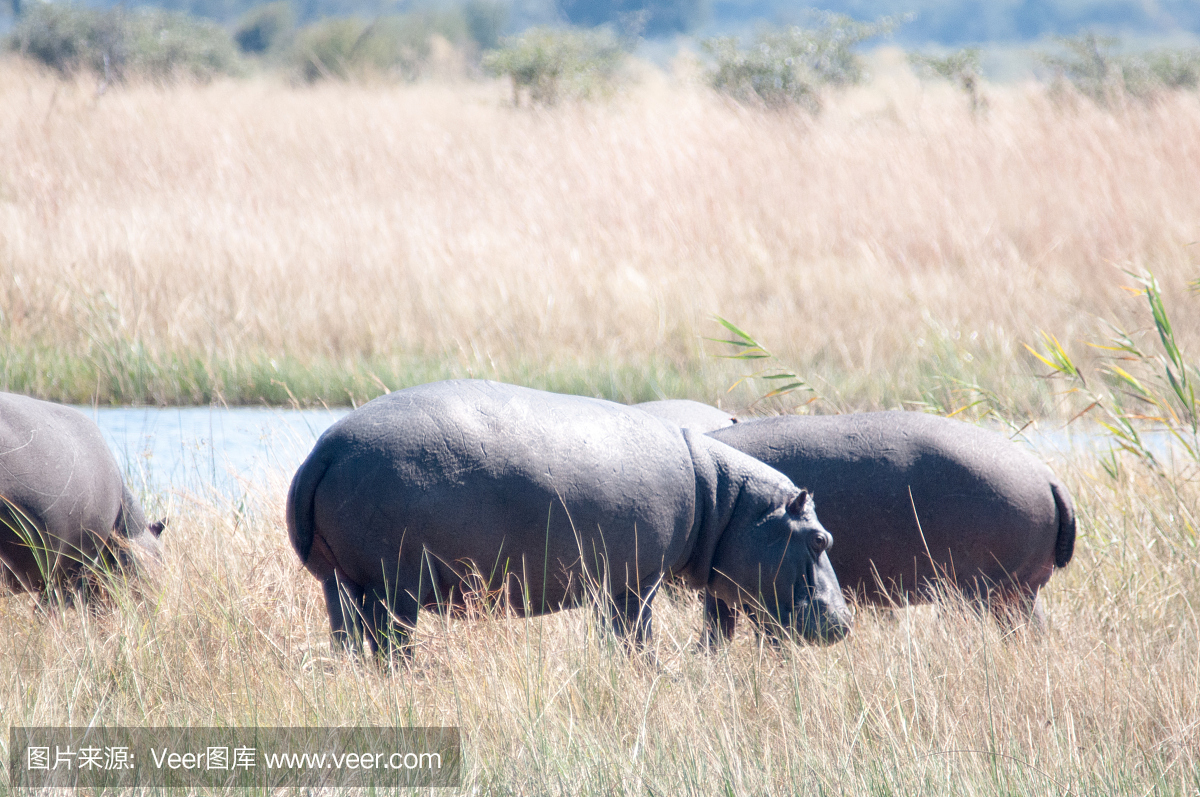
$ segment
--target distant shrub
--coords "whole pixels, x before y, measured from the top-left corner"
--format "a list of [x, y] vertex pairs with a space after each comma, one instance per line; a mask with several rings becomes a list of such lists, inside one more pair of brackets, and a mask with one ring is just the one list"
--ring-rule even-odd
[[356, 58], [360, 40], [368, 31], [368, 24], [363, 20], [352, 18], [326, 20], [306, 27], [298, 31], [293, 48], [293, 60], [305, 80], [311, 82], [324, 78], [348, 78]]
[[613, 90], [620, 65], [624, 62], [625, 54], [614, 35], [606, 28], [588, 30], [533, 28], [518, 37], [503, 38], [499, 49], [485, 54], [482, 65], [486, 72], [498, 76], [508, 76], [512, 80], [514, 105], [519, 106], [522, 92], [527, 92], [532, 105], [551, 105], [564, 98], [583, 99]]
[[203, 79], [240, 71], [236, 49], [228, 33], [216, 24], [179, 13], [152, 9], [125, 10], [120, 7], [104, 11], [69, 4], [36, 3], [26, 7], [9, 40], [10, 48], [65, 75], [91, 70], [113, 80], [139, 75], [156, 79], [171, 79], [181, 76]]
[[1058, 41], [1067, 49], [1067, 55], [1040, 54], [1039, 59], [1054, 72], [1056, 80], [1069, 82], [1075, 89], [1099, 103], [1106, 104], [1122, 92], [1120, 65], [1114, 51], [1118, 43], [1117, 38], [1098, 36], [1092, 32], [1073, 38], [1063, 38]]
[[510, 9], [509, 4], [500, 0], [469, 0], [463, 7], [463, 13], [468, 31], [471, 37], [478, 45], [481, 50], [489, 50], [497, 47], [502, 33], [508, 21]]
[[1162, 50], [1152, 51], [1143, 57], [1149, 71], [1162, 86], [1172, 89], [1200, 89], [1200, 48], [1189, 50]]
[[1141, 54], [1119, 54], [1120, 40], [1088, 32], [1076, 37], [1059, 39], [1067, 51], [1065, 55], [1042, 54], [1039, 59], [1055, 73], [1056, 81], [1069, 83], [1075, 90], [1102, 105], [1109, 105], [1126, 98], [1149, 99], [1163, 91], [1182, 89], [1195, 89], [1200, 83], [1200, 50], [1178, 50], [1162, 49]]
[[776, 108], [798, 105], [815, 112], [820, 108], [819, 90], [823, 86], [844, 86], [859, 82], [862, 77], [861, 61], [853, 51], [855, 46], [867, 40], [890, 33], [899, 22], [888, 17], [866, 24], [840, 14], [823, 13], [816, 15], [818, 26], [810, 29], [797, 26], [762, 29], [748, 49], [742, 50], [736, 37], [706, 39], [701, 46], [716, 61], [708, 76], [713, 88], [740, 101]]
[[302, 78], [309, 82], [330, 78], [347, 80], [376, 76], [384, 76], [412, 80], [419, 78], [429, 61], [434, 37], [440, 37], [454, 45], [461, 45], [469, 39], [466, 22], [462, 14], [455, 11], [425, 11], [381, 17], [369, 23], [359, 18], [328, 19], [306, 27], [297, 33], [292, 52], [292, 60]]
[[254, 8], [244, 15], [235, 26], [233, 37], [239, 49], [244, 53], [259, 55], [280, 50], [287, 44], [294, 32], [295, 16], [290, 3], [286, 0], [277, 0]]
[[1195, 90], [1200, 84], [1200, 49], [1186, 50], [1160, 49], [1141, 54], [1126, 56], [1120, 60], [1121, 78], [1126, 93], [1142, 99], [1148, 99], [1164, 91], [1179, 90]]
[[964, 91], [968, 96], [972, 113], [978, 113], [987, 109], [987, 102], [980, 89], [981, 76], [980, 53], [979, 48], [967, 48], [943, 57], [932, 56], [915, 53], [909, 53], [909, 61], [917, 71], [938, 76], [952, 82]]
[[105, 14], [93, 9], [63, 4], [40, 3], [25, 9], [10, 38], [9, 47], [24, 56], [40, 62], [66, 76], [87, 68], [104, 71], [103, 57], [107, 55], [111, 61], [124, 60], [124, 51], [115, 25], [116, 17], [112, 14]]
[[200, 79], [209, 79], [220, 74], [238, 74], [241, 70], [235, 45], [227, 31], [215, 23], [190, 17], [181, 13], [147, 9], [138, 9], [126, 14], [130, 45], [128, 67], [132, 72], [157, 78], [171, 78], [181, 74]]

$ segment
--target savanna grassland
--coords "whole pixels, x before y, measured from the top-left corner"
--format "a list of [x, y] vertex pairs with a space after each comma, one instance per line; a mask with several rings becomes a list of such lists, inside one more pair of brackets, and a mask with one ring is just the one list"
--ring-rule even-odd
[[[1199, 271], [1200, 97], [1186, 92], [1109, 111], [1087, 101], [1055, 102], [1042, 86], [992, 91], [987, 117], [973, 119], [962, 96], [899, 79], [838, 96], [821, 116], [740, 108], [679, 80], [659, 78], [611, 102], [531, 112], [507, 107], [504, 86], [289, 86], [263, 79], [189, 87], [129, 86], [97, 97], [94, 82], [67, 83], [9, 64], [0, 73], [0, 302], [1, 388], [74, 402], [227, 403], [357, 402], [390, 388], [447, 375], [489, 376], [629, 400], [665, 394], [712, 398], [738, 370], [713, 361], [716, 314], [739, 324], [809, 380], [834, 410], [926, 400], [957, 408], [948, 391], [958, 378], [1005, 395], [1021, 410], [1044, 416], [1055, 406], [1023, 346], [1045, 328], [1066, 342], [1098, 334], [1097, 317], [1138, 326], [1121, 269], [1152, 269], [1173, 307], [1188, 308], [1182, 285]], [[1200, 347], [1200, 313], [1175, 312], [1181, 339]]]
[[[509, 108], [503, 84], [290, 86], [267, 78], [164, 87], [65, 82], [8, 62], [0, 66], [0, 389], [75, 402], [357, 403], [387, 389], [446, 376], [483, 376], [625, 400], [684, 395], [741, 409], [770, 384], [725, 389], [751, 365], [720, 360], [718, 315], [748, 331], [815, 389], [785, 398], [822, 412], [905, 406], [951, 412], [979, 400], [1018, 426], [1032, 417], [1051, 430], [1088, 405], [1025, 350], [1045, 329], [1088, 364], [1112, 321], [1152, 349], [1149, 314], [1125, 270], [1153, 272], [1189, 362], [1200, 349], [1200, 300], [1185, 288], [1200, 272], [1200, 96], [1185, 92], [1107, 109], [1036, 86], [988, 87], [989, 111], [973, 118], [963, 97], [898, 74], [829, 98], [821, 116], [736, 107], [682, 77], [653, 75], [609, 101], [536, 110]], [[119, 591], [113, 607], [93, 613], [0, 598], [0, 725], [457, 725], [465, 735], [464, 794], [1194, 795], [1200, 792], [1200, 478], [1195, 465], [1078, 453], [1050, 459], [1071, 490], [1080, 519], [1075, 561], [1045, 589], [1047, 630], [1007, 630], [955, 601], [893, 612], [860, 608], [853, 634], [836, 646], [763, 646], [746, 631], [715, 656], [696, 653], [701, 611], [694, 596], [667, 594], [656, 599], [655, 662], [628, 654], [587, 610], [535, 620], [421, 618], [414, 664], [386, 673], [369, 663], [331, 655], [321, 591], [288, 546], [282, 518], [288, 472], [236, 499], [190, 494], [144, 495], [150, 517], [170, 514], [164, 572], [142, 593]]]

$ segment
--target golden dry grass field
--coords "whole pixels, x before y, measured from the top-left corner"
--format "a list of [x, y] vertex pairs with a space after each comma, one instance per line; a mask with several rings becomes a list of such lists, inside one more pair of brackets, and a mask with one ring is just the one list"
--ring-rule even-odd
[[[3, 61], [0, 75], [0, 389], [81, 402], [359, 402], [388, 388], [449, 375], [487, 376], [627, 400], [683, 395], [742, 408], [765, 387], [724, 391], [748, 366], [719, 360], [717, 314], [745, 328], [815, 387], [820, 411], [927, 405], [947, 413], [984, 396], [1013, 422], [1036, 416], [1052, 429], [1081, 407], [1023, 348], [1047, 329], [1083, 361], [1108, 320], [1135, 331], [1150, 323], [1122, 268], [1156, 274], [1183, 347], [1200, 352], [1200, 313], [1185, 287], [1200, 271], [1200, 97], [1185, 93], [1111, 110], [1050, 96], [1043, 86], [989, 87], [990, 112], [973, 120], [963, 97], [899, 74], [830, 98], [820, 117], [735, 107], [682, 78], [655, 76], [607, 102], [534, 111], [507, 107], [504, 85], [326, 85], [301, 89], [268, 79], [96, 90]], [[629, 655], [586, 610], [534, 620], [421, 618], [414, 664], [387, 675], [369, 663], [331, 655], [322, 595], [288, 546], [282, 513], [289, 472], [234, 502], [215, 495], [147, 494], [148, 515], [171, 515], [160, 585], [95, 614], [0, 598], [0, 725], [457, 725], [465, 735], [464, 794], [811, 795], [1200, 795], [1200, 479], [1185, 466], [1158, 473], [1131, 456], [1111, 465], [1080, 451], [1050, 462], [1072, 490], [1080, 520], [1075, 561], [1045, 588], [1048, 630], [1010, 632], [954, 601], [893, 612], [859, 609], [853, 634], [836, 646], [762, 646], [746, 631], [717, 656], [696, 653], [701, 611], [694, 595], [658, 597], [654, 664]]]
[[535, 620], [494, 618], [448, 621], [424, 613], [416, 633], [415, 663], [389, 674], [366, 662], [332, 655], [320, 586], [298, 565], [282, 522], [284, 480], [237, 503], [205, 496], [175, 498], [161, 589], [96, 615], [70, 610], [38, 611], [28, 599], [0, 599], [0, 698], [5, 724], [174, 726], [413, 725], [460, 726], [465, 739], [464, 794], [577, 795], [1195, 795], [1200, 786], [1200, 569], [1197, 548], [1200, 494], [1195, 477], [1174, 484], [1130, 466], [1116, 480], [1081, 456], [1056, 465], [1075, 497], [1081, 532], [1074, 561], [1043, 590], [1050, 625], [1045, 633], [1004, 632], [995, 622], [954, 601], [894, 612], [859, 609], [853, 634], [834, 646], [762, 646], [746, 630], [716, 656], [699, 653], [700, 608], [695, 596], [660, 595], [655, 604], [657, 666], [629, 655], [592, 613], [582, 608]]
[[[737, 108], [692, 85], [659, 76], [612, 102], [534, 112], [507, 107], [504, 85], [290, 87], [266, 79], [188, 87], [133, 86], [98, 96], [91, 81], [67, 84], [10, 63], [0, 70], [0, 342], [7, 356], [0, 387], [74, 401], [181, 403], [287, 401], [284, 382], [300, 400], [351, 403], [390, 387], [447, 374], [489, 376], [631, 400], [661, 393], [708, 397], [730, 384], [729, 371], [704, 356], [717, 314], [748, 330], [815, 385], [834, 409], [896, 404], [940, 392], [957, 377], [1012, 397], [1018, 407], [1042, 416], [1053, 407], [1022, 346], [1044, 328], [1066, 341], [1097, 335], [1099, 318], [1131, 320], [1124, 269], [1152, 269], [1173, 303], [1200, 269], [1200, 97], [1186, 92], [1110, 112], [1086, 102], [1056, 103], [1041, 86], [993, 89], [988, 117], [973, 121], [962, 96], [899, 77], [835, 98], [821, 117]], [[1175, 312], [1181, 338], [1200, 348], [1200, 313]]]

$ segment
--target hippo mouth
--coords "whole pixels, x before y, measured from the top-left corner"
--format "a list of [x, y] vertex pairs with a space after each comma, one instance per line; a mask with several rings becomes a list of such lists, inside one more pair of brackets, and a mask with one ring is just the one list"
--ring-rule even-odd
[[795, 628], [806, 641], [826, 645], [835, 643], [845, 638], [851, 630], [850, 620], [819, 601], [803, 601], [796, 604]]
[[849, 610], [846, 606], [832, 606], [819, 599], [804, 598], [794, 602], [792, 606], [776, 606], [764, 611], [749, 604], [744, 605], [743, 609], [751, 620], [765, 636], [774, 640], [796, 636], [803, 638], [806, 642], [823, 645], [829, 645], [839, 642], [849, 634], [852, 626]]

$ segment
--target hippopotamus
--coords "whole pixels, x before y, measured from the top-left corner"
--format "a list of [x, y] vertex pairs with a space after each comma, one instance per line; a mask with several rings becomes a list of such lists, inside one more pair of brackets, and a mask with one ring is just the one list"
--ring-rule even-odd
[[[822, 522], [838, 542], [828, 555], [844, 591], [860, 600], [883, 605], [928, 602], [941, 586], [952, 585], [978, 605], [988, 604], [999, 619], [1010, 621], [1026, 616], [1038, 624], [1044, 620], [1038, 594], [1056, 568], [1065, 568], [1072, 556], [1076, 530], [1073, 504], [1062, 482], [1038, 458], [1001, 435], [961, 421], [915, 412], [893, 411], [827, 416], [782, 416], [750, 421], [712, 432], [711, 436], [776, 468], [813, 494]], [[709, 629], [732, 633], [733, 613], [715, 598], [707, 602]]]
[[639, 403], [631, 406], [675, 423], [681, 427], [704, 433], [731, 426], [739, 421], [735, 416], [725, 411], [700, 402], [681, 399], [668, 399]]
[[408, 634], [416, 625], [419, 609], [462, 610], [466, 594], [495, 596], [518, 616], [535, 616], [584, 603], [596, 595], [617, 634], [636, 647], [651, 637], [651, 602], [663, 578], [677, 576], [690, 586], [734, 602], [757, 601], [774, 620], [810, 640], [831, 642], [848, 633], [848, 610], [825, 552], [831, 537], [816, 518], [810, 497], [777, 471], [717, 441], [620, 404], [597, 399], [555, 394], [491, 381], [451, 380], [398, 390], [369, 402], [328, 428], [295, 474], [285, 503], [289, 538], [302, 564], [322, 583], [334, 644], [359, 649], [364, 636], [372, 652], [386, 657], [394, 644], [411, 657]]
[[96, 424], [79, 411], [61, 405], [8, 393], [0, 393], [0, 593], [41, 592], [54, 588], [70, 601], [86, 591], [90, 575], [108, 569], [135, 576], [143, 566], [161, 560], [160, 536], [164, 522], [147, 523], [139, 504], [126, 487], [115, 459]]

